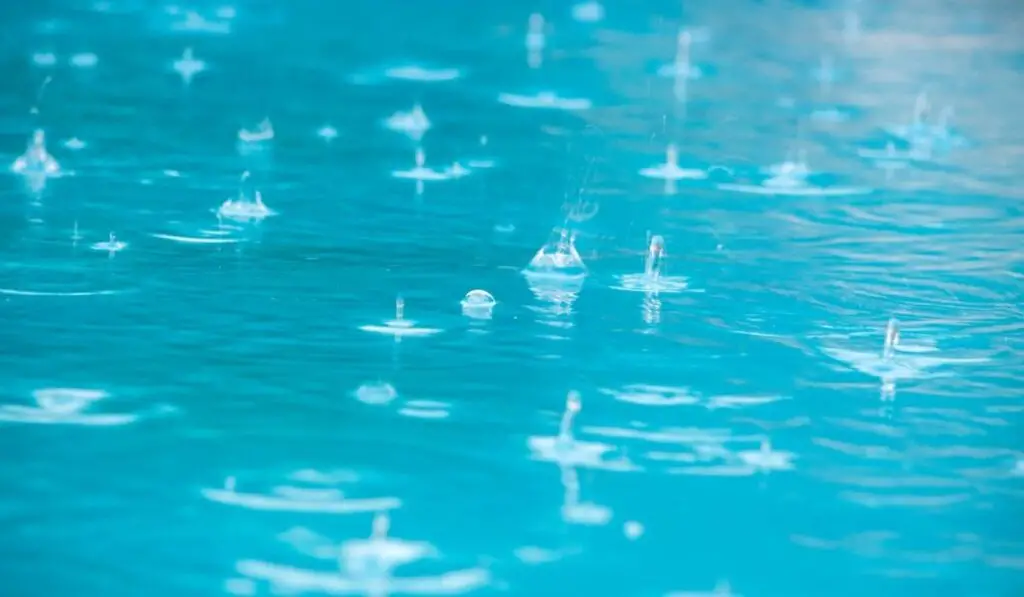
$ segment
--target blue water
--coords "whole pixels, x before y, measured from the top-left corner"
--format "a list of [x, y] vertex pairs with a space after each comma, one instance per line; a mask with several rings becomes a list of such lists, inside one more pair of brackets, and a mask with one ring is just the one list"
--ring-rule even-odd
[[[1024, 349], [1021, 161], [1024, 46], [1020, 9], [1001, 2], [632, 2], [608, 0], [601, 23], [573, 21], [569, 3], [239, 1], [233, 14], [202, 4], [171, 9], [154, 1], [58, 2], [1, 8], [0, 153], [11, 164], [37, 127], [64, 172], [35, 184], [21, 173], [0, 176], [0, 416], [0, 594], [5, 597], [350, 594], [662, 595], [1015, 597], [1024, 594]], [[934, 116], [951, 105], [950, 135], [923, 158], [888, 173], [857, 150], [907, 146], [884, 130], [909, 123], [920, 92], [927, 92]], [[752, 195], [719, 185], [758, 183], [758, 169], [802, 153], [826, 184], [871, 189], [859, 195]], [[413, 166], [415, 142], [380, 121], [419, 102], [434, 125], [422, 138], [428, 168], [493, 158], [461, 179], [417, 184], [388, 175]], [[582, 284], [542, 284], [521, 274], [535, 252], [566, 226], [588, 271]], [[213, 209], [237, 193], [245, 170], [275, 216], [219, 229]], [[665, 238], [664, 276], [681, 283], [677, 292], [629, 292], [623, 276], [642, 273], [650, 234]], [[672, 60], [680, 26], [693, 31], [689, 59], [702, 70], [680, 95], [656, 70]], [[704, 179], [678, 181], [674, 194], [637, 171], [663, 160], [668, 143], [678, 144], [681, 166], [708, 171]], [[498, 94], [547, 90], [592, 102], [584, 111], [528, 109], [498, 103]], [[391, 563], [352, 555], [378, 520], [392, 540], [427, 542]], [[461, 69], [455, 81], [388, 80], [383, 68], [405, 63]], [[541, 68], [527, 68], [523, 37], [532, 10], [546, 15], [547, 39]], [[401, 338], [360, 330], [392, 319], [400, 295], [406, 318], [439, 333]], [[459, 301], [472, 289], [486, 290], [498, 301], [488, 319], [463, 314]], [[262, 148], [238, 145], [236, 133], [270, 117], [277, 136]], [[170, 66], [188, 46], [210, 67], [187, 83]], [[568, 427], [573, 439], [554, 440], [571, 391], [583, 405]], [[882, 359], [888, 320], [899, 321], [900, 351]], [[112, 232], [128, 246], [115, 253], [90, 248]], [[189, 9], [205, 15], [208, 31], [181, 29]], [[825, 88], [813, 75], [826, 56], [836, 79]], [[757, 461], [763, 445], [782, 466]], [[315, 134], [328, 123], [338, 131], [331, 141]], [[64, 412], [35, 405], [62, 399]]]

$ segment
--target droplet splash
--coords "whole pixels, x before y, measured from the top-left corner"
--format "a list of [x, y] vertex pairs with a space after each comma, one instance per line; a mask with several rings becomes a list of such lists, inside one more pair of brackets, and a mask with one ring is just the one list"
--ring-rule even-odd
[[892, 359], [899, 344], [900, 334], [898, 321], [893, 318], [888, 321], [886, 327], [882, 354], [884, 359]]
[[384, 121], [385, 128], [403, 134], [418, 142], [432, 126], [431, 122], [420, 104], [416, 104], [409, 112], [398, 111]]
[[415, 180], [417, 195], [423, 192], [425, 182], [437, 182], [451, 179], [452, 175], [448, 172], [435, 170], [425, 166], [426, 159], [424, 150], [421, 148], [417, 148], [415, 154], [415, 167], [405, 170], [398, 170], [392, 171], [392, 177], [400, 179], [411, 180]]
[[109, 393], [102, 390], [71, 388], [45, 388], [34, 391], [32, 395], [36, 406], [12, 405], [0, 405], [0, 421], [12, 423], [73, 425], [102, 427], [126, 425], [135, 422], [141, 415], [129, 413], [91, 413], [86, 411], [110, 397]]
[[244, 223], [251, 222], [257, 222], [277, 214], [263, 203], [261, 192], [256, 189], [250, 197], [246, 190], [245, 184], [250, 178], [250, 173], [247, 171], [242, 174], [237, 195], [234, 199], [228, 198], [215, 210], [218, 218]]
[[584, 277], [587, 272], [586, 267], [575, 246], [574, 239], [567, 229], [561, 229], [557, 240], [546, 244], [540, 248], [523, 271], [524, 275], [531, 278], [544, 278], [554, 280], [570, 280]]
[[180, 76], [185, 85], [189, 85], [195, 76], [207, 70], [207, 65], [204, 60], [197, 59], [194, 55], [193, 49], [190, 47], [184, 50], [182, 56], [172, 63], [172, 67]]
[[245, 143], [264, 143], [273, 140], [275, 135], [273, 126], [269, 118], [265, 118], [253, 129], [247, 129], [243, 128], [238, 131], [238, 140]]
[[931, 106], [927, 93], [921, 92], [916, 96], [910, 124], [889, 127], [886, 129], [889, 134], [915, 145], [937, 146], [946, 148], [963, 146], [967, 142], [952, 130], [951, 123], [954, 113], [953, 106], [946, 106], [939, 113], [934, 122], [930, 122]]
[[404, 310], [405, 304], [403, 298], [397, 297], [395, 304], [395, 315], [393, 319], [385, 322], [381, 325], [368, 325], [360, 326], [360, 330], [368, 332], [395, 336], [395, 341], [400, 341], [402, 337], [409, 336], [426, 336], [436, 334], [442, 330], [433, 328], [417, 327], [415, 321], [405, 319], [404, 314]]
[[107, 241], [103, 241], [95, 243], [90, 247], [92, 250], [108, 252], [111, 257], [116, 253], [121, 251], [127, 248], [127, 243], [118, 240], [113, 232], [110, 232]]
[[43, 178], [58, 175], [60, 171], [59, 164], [46, 148], [45, 132], [38, 128], [31, 137], [25, 152], [14, 161], [11, 167], [12, 172], [31, 177], [39, 177]]
[[690, 32], [686, 30], [681, 30], [677, 36], [677, 49], [674, 61], [661, 67], [658, 71], [658, 75], [662, 77], [674, 79], [678, 81], [692, 80], [701, 78], [703, 74], [702, 70], [697, 66], [691, 64], [690, 51], [692, 43], [692, 36]]
[[255, 560], [242, 560], [237, 565], [237, 571], [247, 578], [266, 582], [278, 593], [292, 594], [302, 592], [312, 592], [328, 594], [360, 594], [378, 596], [397, 594], [459, 594], [472, 592], [490, 583], [490, 574], [485, 568], [471, 568], [448, 572], [439, 576], [397, 577], [393, 574], [396, 568], [427, 558], [437, 558], [439, 551], [428, 542], [400, 540], [390, 535], [390, 519], [385, 512], [379, 512], [374, 517], [369, 537], [365, 539], [353, 539], [343, 542], [337, 552], [337, 567], [333, 571], [310, 570]]
[[675, 144], [670, 143], [666, 148], [665, 163], [643, 168], [638, 172], [642, 177], [665, 180], [665, 193], [670, 195], [676, 191], [676, 182], [682, 180], [702, 180], [708, 178], [708, 172], [702, 169], [682, 168], [679, 163], [678, 149]]
[[746, 194], [790, 196], [851, 196], [871, 193], [871, 189], [863, 187], [821, 186], [811, 183], [812, 172], [808, 165], [805, 155], [801, 151], [796, 159], [791, 158], [763, 169], [763, 174], [768, 175], [758, 184], [736, 183], [720, 183], [716, 186], [721, 190]]
[[[664, 275], [664, 269], [666, 254], [664, 237], [657, 235], [652, 235], [649, 239], [644, 262], [644, 271], [640, 274], [627, 274], [619, 277], [619, 284], [613, 288], [619, 290], [636, 291], [648, 293], [653, 298], [659, 294], [667, 294], [680, 292], [687, 289], [689, 285], [687, 278], [680, 276], [670, 276]], [[645, 309], [650, 308], [657, 312], [661, 305], [645, 304]], [[652, 315], [652, 319], [657, 318]]]
[[622, 471], [631, 470], [635, 467], [625, 458], [608, 458], [614, 450], [613, 446], [600, 443], [583, 441], [575, 438], [573, 430], [574, 419], [582, 410], [582, 398], [578, 391], [573, 390], [568, 393], [556, 436], [530, 436], [527, 443], [534, 459], [554, 463], [562, 467], [579, 467]]
[[222, 487], [202, 488], [202, 494], [207, 500], [221, 504], [250, 510], [318, 514], [348, 514], [385, 511], [395, 509], [401, 506], [401, 501], [395, 497], [354, 498], [348, 497], [339, 489], [332, 487], [306, 487], [295, 485], [281, 485], [272, 487], [269, 491], [239, 491], [237, 480], [233, 475], [225, 479]]

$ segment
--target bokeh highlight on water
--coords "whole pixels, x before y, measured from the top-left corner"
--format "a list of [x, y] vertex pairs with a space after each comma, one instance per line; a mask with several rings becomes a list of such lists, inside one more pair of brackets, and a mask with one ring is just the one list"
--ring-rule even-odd
[[0, 150], [12, 172], [0, 178], [0, 338], [2, 342], [0, 594], [12, 597], [55, 595], [473, 594], [1013, 597], [1024, 594], [1022, 293], [1021, 122], [1024, 12], [1012, 2], [966, 1], [497, 3], [246, 1], [225, 5], [62, 0], [0, 7], [4, 84], [0, 91]]

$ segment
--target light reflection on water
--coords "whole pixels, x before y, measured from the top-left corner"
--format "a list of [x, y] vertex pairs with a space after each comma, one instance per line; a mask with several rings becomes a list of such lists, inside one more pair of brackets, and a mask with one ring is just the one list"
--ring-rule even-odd
[[[1024, 338], [1021, 192], [1022, 12], [1005, 2], [861, 2], [842, 3], [606, 3], [602, 23], [570, 22], [568, 6], [550, 9], [543, 67], [528, 70], [522, 46], [527, 9], [512, 5], [437, 10], [431, 3], [387, 7], [387, 25], [369, 5], [196, 7], [205, 23], [140, 3], [111, 1], [87, 11], [19, 15], [3, 25], [6, 85], [0, 95], [3, 160], [13, 161], [40, 120], [52, 133], [52, 153], [77, 176], [53, 180], [30, 197], [14, 175], [0, 180], [1, 339], [5, 420], [0, 445], [10, 455], [0, 473], [9, 490], [0, 502], [9, 530], [0, 571], [16, 592], [129, 594], [454, 593], [501, 590], [530, 596], [567, 591], [584, 595], [819, 595], [1012, 595], [1024, 582], [1024, 528], [1015, 514], [1024, 498]], [[497, 166], [412, 192], [386, 177], [414, 151], [409, 139], [380, 130], [381, 118], [420, 104], [434, 125], [421, 141], [435, 163], [451, 163], [485, 147]], [[927, 91], [934, 117], [948, 105], [960, 144], [934, 142], [925, 156], [889, 173], [856, 150], [886, 148], [888, 128], [909, 125], [920, 92]], [[715, 186], [802, 155], [813, 172], [874, 193], [847, 197], [742, 195]], [[214, 227], [210, 213], [248, 169], [280, 216], [231, 233], [228, 247], [182, 242]], [[574, 230], [588, 275], [568, 286], [539, 283], [519, 274], [554, 224]], [[32, 404], [33, 392], [49, 387], [114, 394], [133, 417], [118, 428], [82, 428], [92, 413], [57, 413]], [[679, 292], [621, 293], [614, 285], [644, 270], [636, 251], [653, 234], [666, 238]], [[387, 313], [399, 294], [440, 334], [395, 344], [357, 331]], [[707, 179], [680, 180], [672, 195], [636, 172], [663, 159], [669, 143], [679, 147], [680, 163], [707, 166]], [[572, 113], [500, 106], [498, 94], [549, 89], [593, 105]], [[239, 127], [266, 117], [275, 123], [274, 151], [239, 156], [233, 143]], [[703, 75], [678, 84], [655, 73], [675, 55], [679, 26], [691, 27], [690, 58]], [[164, 68], [190, 43], [211, 67], [186, 88]], [[584, 401], [570, 452], [555, 432], [567, 389], [578, 389]], [[467, 320], [458, 299], [478, 287], [498, 300], [490, 318]], [[83, 250], [111, 231], [131, 244], [115, 260]], [[56, 73], [36, 118], [25, 115], [43, 68]], [[368, 528], [386, 509], [414, 544]], [[885, 323], [902, 321], [900, 350], [883, 357]], [[400, 82], [372, 70], [383, 64], [411, 64]], [[425, 76], [430, 65], [458, 65], [458, 77]], [[338, 128], [330, 146], [313, 135], [326, 121]], [[74, 68], [73, 53], [99, 57], [90, 69]], [[307, 487], [274, 485], [298, 469]], [[234, 490], [234, 475], [254, 480], [251, 494]], [[335, 560], [360, 545], [358, 567]], [[87, 142], [73, 153], [55, 141], [75, 137]], [[368, 399], [367, 388], [391, 388], [386, 399]], [[341, 481], [328, 471], [360, 470]]]

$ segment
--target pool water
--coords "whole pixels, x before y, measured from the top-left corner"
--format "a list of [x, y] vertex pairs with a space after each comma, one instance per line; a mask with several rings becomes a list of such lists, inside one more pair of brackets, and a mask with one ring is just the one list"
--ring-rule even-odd
[[[543, 3], [239, 1], [233, 5], [60, 0], [1, 8], [0, 154], [13, 170], [0, 178], [0, 488], [0, 593], [6, 597], [399, 594], [813, 597], [1015, 597], [1024, 594], [1024, 315], [1024, 228], [1021, 166], [1022, 12], [999, 2], [663, 2]], [[38, 128], [46, 147], [25, 147]]]

